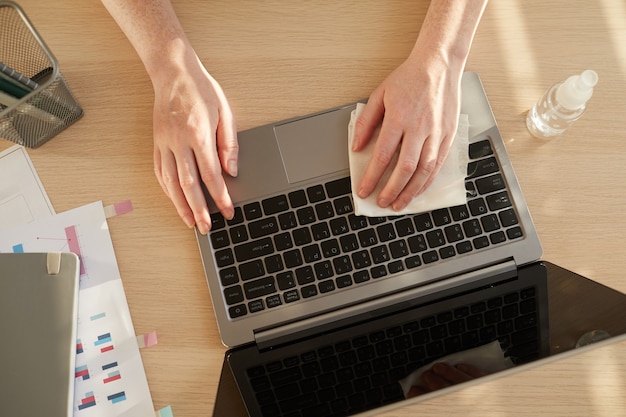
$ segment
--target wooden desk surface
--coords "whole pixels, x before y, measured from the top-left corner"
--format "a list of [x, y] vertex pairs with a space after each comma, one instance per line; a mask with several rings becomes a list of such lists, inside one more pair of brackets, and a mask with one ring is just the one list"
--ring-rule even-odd
[[[59, 61], [62, 72], [85, 111], [84, 118], [40, 148], [28, 151], [56, 210], [60, 212], [98, 200], [108, 204], [131, 198], [135, 211], [109, 221], [111, 233], [136, 332], [142, 334], [156, 329], [160, 344], [141, 352], [156, 409], [172, 404], [175, 417], [205, 416], [212, 414], [225, 349], [220, 343], [194, 234], [184, 226], [152, 174], [152, 87], [133, 49], [98, 0], [44, 2], [23, 0], [19, 2]], [[475, 40], [467, 68], [480, 74], [545, 248], [544, 258], [626, 293], [624, 239], [626, 235], [626, 187], [625, 93], [626, 89], [626, 7], [622, 0], [553, 1], [493, 1], [489, 4]], [[232, 1], [176, 0], [174, 6], [205, 65], [226, 91], [237, 117], [239, 130], [349, 102], [366, 96], [406, 57], [415, 39], [427, 6], [427, 1], [325, 1], [313, 3], [300, 1]], [[520, 416], [545, 414], [611, 416], [624, 415], [626, 408], [626, 342], [621, 342], [385, 414], [389, 416], [410, 415]], [[525, 113], [549, 85], [587, 68], [595, 69], [601, 77], [586, 114], [565, 136], [548, 142], [532, 138], [525, 128]], [[13, 144], [0, 140], [0, 152]]]

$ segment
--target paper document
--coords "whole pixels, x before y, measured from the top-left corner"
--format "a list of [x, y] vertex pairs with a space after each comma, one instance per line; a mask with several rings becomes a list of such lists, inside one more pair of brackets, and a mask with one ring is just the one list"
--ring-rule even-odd
[[25, 149], [17, 144], [0, 153], [0, 192], [0, 230], [20, 224], [30, 223], [38, 219], [44, 218], [56, 214], [43, 187], [35, 169]]
[[[76, 354], [74, 417], [141, 417], [154, 415], [153, 405], [135, 335], [102, 203], [97, 202], [24, 225], [5, 230], [0, 235], [0, 252], [37, 252], [52, 251], [73, 252], [79, 256], [81, 264]], [[42, 350], [48, 341], [42, 340]]]

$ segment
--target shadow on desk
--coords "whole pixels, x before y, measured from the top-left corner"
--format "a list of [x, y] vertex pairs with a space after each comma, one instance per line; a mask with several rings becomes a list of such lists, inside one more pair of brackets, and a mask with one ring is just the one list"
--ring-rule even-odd
[[248, 415], [244, 405], [237, 386], [227, 363], [224, 361], [221, 374], [213, 413], [213, 417], [247, 417]]

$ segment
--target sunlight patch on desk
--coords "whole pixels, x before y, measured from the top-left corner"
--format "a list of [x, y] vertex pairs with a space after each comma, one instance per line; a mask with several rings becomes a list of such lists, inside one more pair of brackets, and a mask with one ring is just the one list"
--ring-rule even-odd
[[[524, 72], [527, 80], [526, 85], [530, 86], [535, 85], [540, 85], [536, 60], [533, 47], [528, 36], [529, 30], [524, 20], [524, 13], [519, 0], [510, 0], [506, 2], [490, 2], [488, 6], [496, 17], [494, 21], [498, 26], [498, 36], [506, 68], [508, 74], [515, 77], [519, 76], [520, 68], [524, 68]], [[511, 34], [515, 34], [515, 40], [507, 39]], [[522, 106], [528, 105], [526, 103], [516, 103]], [[511, 47], [512, 41], [516, 47]], [[541, 94], [540, 89], [535, 94]]]
[[626, 20], [626, 3], [617, 1], [607, 0], [600, 0], [603, 5], [602, 10], [605, 16], [607, 29], [612, 41], [612, 46], [623, 75], [626, 75], [626, 50], [623, 46], [626, 35], [626, 29], [623, 24]]

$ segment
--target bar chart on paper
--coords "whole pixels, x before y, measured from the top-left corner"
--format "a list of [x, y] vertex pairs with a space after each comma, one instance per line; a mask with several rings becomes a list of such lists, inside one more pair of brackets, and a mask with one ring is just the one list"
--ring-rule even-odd
[[44, 252], [51, 251], [72, 252], [78, 255], [81, 263], [78, 322], [76, 344], [74, 417], [113, 417], [133, 415], [146, 416], [155, 414], [125, 295], [101, 201], [22, 226], [18, 230], [0, 234], [0, 252]]

